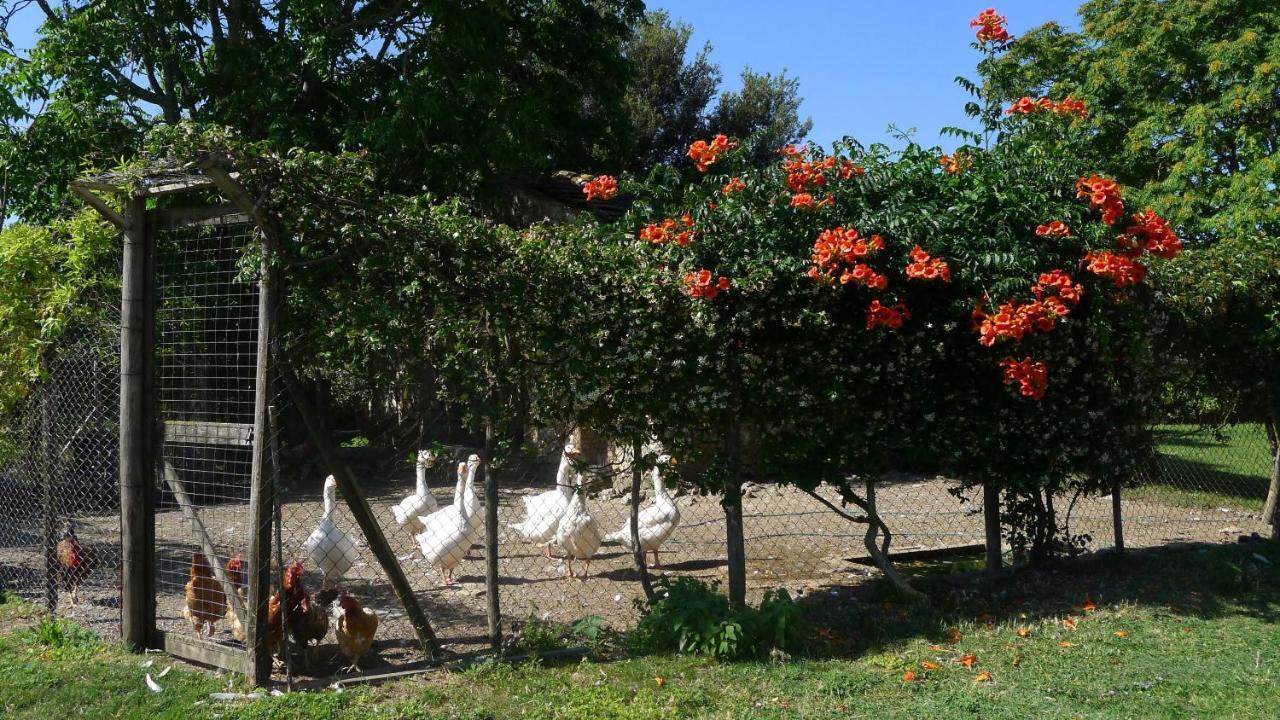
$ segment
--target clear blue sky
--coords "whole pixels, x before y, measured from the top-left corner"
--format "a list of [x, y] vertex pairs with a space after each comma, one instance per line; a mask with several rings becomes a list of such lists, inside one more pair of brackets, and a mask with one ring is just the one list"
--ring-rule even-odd
[[[939, 137], [938, 130], [947, 125], [973, 127], [962, 111], [968, 95], [952, 82], [956, 74], [972, 78], [980, 55], [970, 47], [975, 31], [967, 24], [992, 1], [960, 2], [953, 0], [787, 0], [783, 2], [744, 2], [740, 0], [648, 0], [649, 9], [661, 9], [694, 27], [691, 52], [708, 42], [713, 46], [712, 57], [722, 68], [725, 89], [735, 89], [743, 65], [761, 73], [785, 70], [800, 80], [803, 114], [814, 120], [810, 139], [824, 145], [849, 134], [865, 144], [889, 140], [886, 127], [916, 128], [919, 143], [954, 146], [955, 140]], [[1008, 20], [1013, 35], [1051, 20], [1078, 29], [1077, 0], [1024, 0], [994, 5]]]

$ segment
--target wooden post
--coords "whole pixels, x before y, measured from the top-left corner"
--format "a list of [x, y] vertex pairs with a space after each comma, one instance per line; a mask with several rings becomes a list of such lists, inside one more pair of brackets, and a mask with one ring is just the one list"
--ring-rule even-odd
[[998, 574], [1002, 569], [1002, 558], [1000, 520], [1000, 492], [992, 482], [983, 482], [983, 495], [986, 559], [986, 573], [991, 574]]
[[146, 344], [150, 280], [147, 276], [149, 246], [146, 228], [146, 199], [130, 197], [125, 206], [126, 228], [123, 235], [121, 330], [121, 363], [119, 477], [120, 481], [122, 578], [121, 593], [121, 629], [123, 645], [137, 652], [147, 647], [153, 623], [151, 590], [154, 567], [149, 563], [151, 531], [148, 527], [150, 486], [152, 466], [148, 454], [149, 436], [153, 429], [149, 421], [152, 410], [147, 404], [147, 378], [152, 348]]
[[274, 336], [277, 283], [269, 266], [269, 258], [264, 258], [260, 267], [257, 346], [251, 480], [250, 515], [252, 519], [249, 538], [250, 567], [248, 593], [250, 612], [246, 636], [252, 680], [261, 685], [269, 682], [273, 665], [271, 650], [267, 645], [269, 600], [271, 591], [271, 546], [273, 511], [275, 496], [269, 464], [271, 460], [268, 446], [269, 422], [271, 342]]
[[632, 472], [630, 518], [631, 543], [633, 550], [633, 558], [642, 589], [648, 602], [654, 602], [654, 593], [646, 562], [644, 550], [640, 547], [638, 522], [640, 498], [643, 470], [640, 462], [644, 446], [640, 440], [634, 440], [632, 446]]
[[1122, 485], [1119, 479], [1114, 481], [1112, 492], [1112, 508], [1114, 540], [1115, 549], [1117, 553], [1124, 553], [1125, 547], [1123, 529], [1123, 520], [1121, 498], [1121, 489]]
[[394, 591], [405, 609], [407, 617], [414, 627], [422, 650], [432, 659], [439, 657], [440, 645], [425, 613], [420, 606], [392, 548], [387, 541], [369, 506], [363, 491], [346, 466], [339, 458], [331, 441], [319, 425], [310, 401], [283, 357], [276, 357], [278, 374], [288, 392], [291, 401], [304, 422], [322, 460], [335, 478], [353, 516], [364, 534], [370, 550], [386, 573]]
[[489, 466], [492, 461], [493, 433], [490, 425], [486, 430], [486, 439], [483, 460], [481, 467], [484, 479], [485, 509], [485, 576], [487, 597], [486, 609], [487, 613], [489, 641], [492, 650], [498, 653], [501, 649], [502, 638], [499, 585], [498, 510], [498, 497], [496, 475]]
[[54, 484], [59, 476], [55, 469], [51, 434], [53, 430], [50, 406], [53, 402], [52, 388], [46, 385], [40, 395], [41, 431], [41, 450], [37, 465], [43, 493], [44, 545], [46, 589], [46, 607], [51, 614], [56, 612], [58, 601], [58, 565], [56, 555], [56, 547], [59, 540], [56, 508], [58, 495], [55, 491]]

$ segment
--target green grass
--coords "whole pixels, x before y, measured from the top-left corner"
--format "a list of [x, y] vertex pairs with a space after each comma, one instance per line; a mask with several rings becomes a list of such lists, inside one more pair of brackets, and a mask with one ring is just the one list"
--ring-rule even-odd
[[1135, 499], [1151, 499], [1182, 507], [1226, 507], [1261, 510], [1266, 496], [1272, 468], [1272, 461], [1265, 429], [1260, 423], [1226, 426], [1218, 433], [1193, 425], [1166, 425], [1155, 429], [1160, 456], [1147, 481], [1128, 494]]
[[[144, 688], [144, 672], [156, 674], [171, 662], [160, 655], [148, 671], [139, 666], [145, 658], [102, 645], [68, 626], [55, 631], [27, 628], [0, 635], [0, 716], [13, 719], [74, 717], [263, 719], [270, 718], [580, 718], [584, 720], [668, 717], [711, 718], [1071, 718], [1275, 718], [1280, 683], [1280, 546], [1259, 543], [1142, 553], [1016, 575], [996, 585], [928, 579], [936, 601], [929, 607], [901, 604], [882, 586], [825, 603], [813, 617], [839, 636], [836, 658], [724, 663], [697, 657], [656, 656], [551, 666], [491, 664], [456, 673], [438, 672], [380, 687], [294, 694], [228, 703], [209, 700], [208, 693], [227, 690], [228, 680], [178, 665], [160, 681], [165, 690], [157, 695]], [[909, 669], [923, 676], [915, 683], [902, 680]], [[1086, 597], [1098, 602], [1097, 611], [1084, 611]], [[977, 658], [971, 669], [960, 662], [969, 653]], [[990, 672], [992, 682], [975, 682], [982, 671]], [[1074, 631], [1062, 624], [1067, 617], [1076, 622]]]

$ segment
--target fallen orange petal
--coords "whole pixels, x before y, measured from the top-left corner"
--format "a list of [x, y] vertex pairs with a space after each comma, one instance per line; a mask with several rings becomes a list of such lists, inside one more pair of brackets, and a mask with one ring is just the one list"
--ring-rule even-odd
[[983, 671], [977, 675], [975, 679], [975, 683], [990, 682], [992, 681], [992, 677], [989, 671]]
[[976, 662], [977, 658], [975, 654], [966, 654], [960, 660], [961, 664], [968, 668], [972, 668]]
[[959, 632], [957, 627], [953, 627], [949, 628], [949, 642], [953, 644], [958, 643], [963, 639], [963, 635]]
[[665, 678], [661, 676], [657, 676], [654, 678], [657, 686], [661, 688], [665, 686]]
[[922, 661], [921, 665], [923, 669], [932, 671], [941, 669], [941, 665], [930, 661]]
[[1090, 598], [1086, 598], [1083, 608], [1084, 612], [1089, 612], [1096, 611], [1098, 607], [1096, 603]]
[[1018, 637], [1027, 638], [1031, 633], [1031, 629], [1025, 627], [1017, 629], [1016, 633]]
[[1067, 618], [1063, 620], [1063, 626], [1070, 630], [1076, 630], [1076, 622], [1071, 618]]
[[917, 681], [920, 677], [913, 671], [909, 670], [903, 674], [902, 679], [904, 683], [908, 683]]
[[1129, 636], [1129, 632], [1125, 630], [1118, 630], [1114, 632], [1115, 637], [1124, 638]]
[[1065, 640], [1060, 640], [1058, 646], [1064, 648], [1068, 648], [1073, 647], [1074, 644], [1072, 642]]

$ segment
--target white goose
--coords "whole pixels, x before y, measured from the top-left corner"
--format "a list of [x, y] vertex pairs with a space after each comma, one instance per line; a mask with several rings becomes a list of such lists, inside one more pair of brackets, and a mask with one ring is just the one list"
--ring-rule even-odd
[[[646, 553], [651, 551], [654, 555], [653, 568], [661, 568], [658, 551], [662, 544], [669, 538], [680, 522], [680, 511], [668, 493], [662, 479], [661, 466], [675, 464], [670, 455], [662, 454], [657, 459], [657, 465], [653, 468], [654, 504], [640, 511], [638, 515], [638, 533], [641, 550]], [[604, 540], [608, 542], [619, 541], [627, 548], [633, 550], [631, 539], [631, 522], [629, 518], [622, 528], [606, 536]]]
[[414, 493], [404, 498], [400, 503], [393, 507], [393, 513], [396, 523], [411, 534], [420, 533], [424, 529], [419, 518], [437, 510], [439, 506], [427, 484], [427, 469], [435, 464], [436, 454], [428, 450], [422, 450], [417, 453], [416, 470], [416, 488]]
[[556, 534], [561, 516], [567, 508], [574, 493], [574, 486], [571, 481], [571, 476], [574, 472], [573, 463], [580, 455], [575, 443], [571, 442], [565, 445], [557, 473], [556, 488], [536, 495], [522, 497], [526, 513], [525, 520], [516, 524], [509, 524], [509, 527], [515, 530], [527, 541], [545, 545], [544, 552], [547, 558], [552, 559], [550, 544]]
[[[577, 489], [559, 522], [552, 543], [562, 549], [565, 553], [566, 571], [565, 579], [573, 578], [586, 579], [591, 559], [602, 543], [602, 536], [598, 523], [587, 509], [582, 490], [581, 475], [578, 475]], [[575, 558], [584, 562], [581, 575], [575, 575], [572, 563]]]
[[480, 525], [479, 504], [472, 481], [480, 462], [478, 455], [471, 455], [467, 463], [459, 463], [460, 501], [419, 519], [425, 529], [415, 537], [423, 555], [429, 565], [440, 568], [441, 578], [445, 585], [454, 585], [453, 570], [467, 554]]
[[327, 589], [332, 584], [337, 585], [346, 573], [359, 559], [355, 544], [347, 534], [333, 522], [332, 515], [334, 509], [337, 484], [335, 477], [331, 475], [326, 478], [324, 486], [324, 512], [318, 524], [304, 544], [303, 548], [312, 565], [322, 572], [324, 580], [322, 589]]

